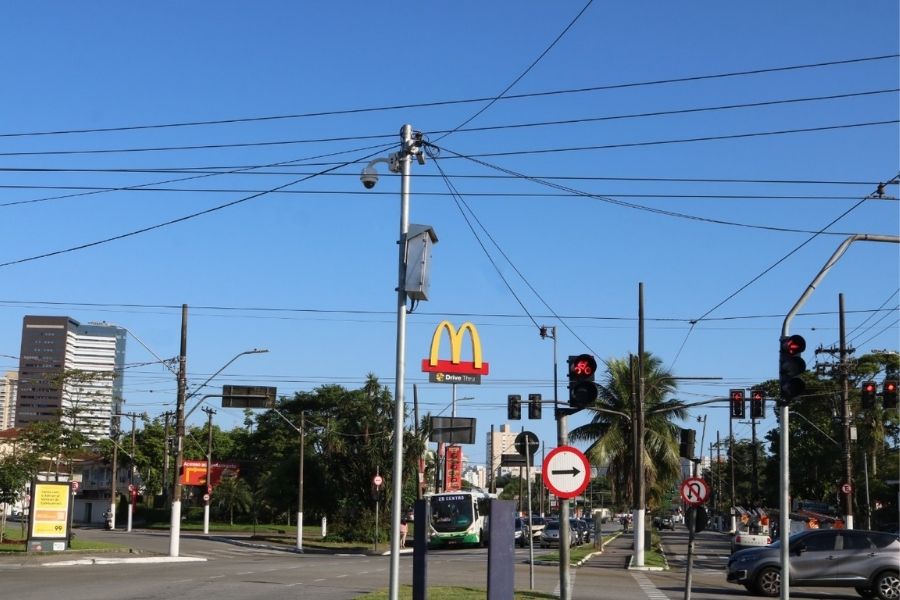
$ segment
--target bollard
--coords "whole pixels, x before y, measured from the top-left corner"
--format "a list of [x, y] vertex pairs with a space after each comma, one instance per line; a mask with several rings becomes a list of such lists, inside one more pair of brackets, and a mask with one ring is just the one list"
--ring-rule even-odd
[[321, 536], [324, 540], [327, 534], [327, 520], [326, 516], [323, 516], [321, 522]]

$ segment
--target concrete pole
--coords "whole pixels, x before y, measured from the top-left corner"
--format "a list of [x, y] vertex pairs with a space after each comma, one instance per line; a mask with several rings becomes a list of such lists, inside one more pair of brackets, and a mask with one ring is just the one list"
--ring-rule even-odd
[[187, 333], [187, 325], [188, 307], [184, 303], [182, 310], [181, 338], [177, 384], [176, 433], [176, 456], [170, 522], [170, 532], [169, 555], [173, 557], [179, 557], [181, 513], [181, 496], [182, 492], [181, 475], [183, 464], [183, 448], [185, 428], [186, 372]]
[[216, 411], [208, 407], [202, 407], [203, 412], [207, 413], [208, 419], [208, 443], [206, 467], [206, 474], [205, 478], [206, 490], [204, 504], [204, 514], [203, 533], [208, 535], [209, 531], [210, 507], [212, 488], [211, 482], [212, 444], [213, 440], [212, 425], [212, 418]]
[[127, 524], [126, 531], [131, 532], [132, 528], [136, 494], [134, 488], [135, 452], [136, 448], [135, 429], [135, 423], [137, 415], [131, 412], [128, 416], [132, 419], [131, 436], [131, 452], [129, 474], [129, 509], [127, 519]]
[[848, 352], [846, 342], [844, 296], [841, 292], [839, 298], [840, 365], [841, 395], [842, 450], [844, 466], [844, 477], [842, 483], [850, 486], [849, 492], [841, 493], [844, 506], [845, 525], [846, 529], [854, 529], [853, 496], [853, 486], [851, 428], [851, 420], [849, 396], [849, 382], [848, 371], [849, 365], [847, 360]]

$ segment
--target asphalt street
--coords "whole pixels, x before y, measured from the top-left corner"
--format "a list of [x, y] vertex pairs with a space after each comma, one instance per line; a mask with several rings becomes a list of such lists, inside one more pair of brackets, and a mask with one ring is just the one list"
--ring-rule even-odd
[[[184, 600], [202, 599], [233, 600], [262, 597], [272, 600], [306, 598], [345, 600], [389, 585], [389, 557], [385, 555], [313, 552], [295, 553], [293, 548], [254, 544], [247, 536], [181, 535], [179, 559], [168, 557], [169, 537], [166, 532], [136, 530], [132, 532], [78, 529], [76, 534], [84, 539], [113, 542], [132, 548], [133, 553], [69, 553], [59, 555], [0, 557], [0, 589], [3, 597], [19, 600], [44, 600], [56, 597], [73, 600], [164, 600], [175, 597]], [[625, 569], [631, 554], [630, 536], [621, 536], [579, 567], [571, 569], [571, 600], [625, 599], [648, 600], [684, 600], [687, 531], [682, 527], [661, 534], [670, 569], [665, 571], [645, 571]], [[728, 536], [715, 532], [702, 532], [697, 538], [693, 568], [693, 584], [690, 597], [695, 600], [753, 597], [742, 587], [725, 582], [725, 568], [729, 551]], [[428, 552], [428, 585], [464, 585], [479, 588], [487, 588], [487, 549], [459, 549]], [[534, 564], [534, 590], [559, 595], [559, 569], [557, 565]], [[852, 590], [807, 589], [791, 591], [791, 598], [829, 600], [859, 598]], [[528, 590], [531, 577], [528, 547], [515, 549], [515, 589]], [[400, 579], [405, 585], [412, 582], [412, 552], [407, 548], [400, 560]], [[539, 562], [542, 551], [535, 550], [535, 557]]]

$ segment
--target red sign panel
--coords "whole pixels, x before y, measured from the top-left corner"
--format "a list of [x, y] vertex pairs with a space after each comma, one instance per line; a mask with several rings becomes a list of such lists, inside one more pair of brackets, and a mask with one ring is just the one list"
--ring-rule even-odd
[[445, 457], [445, 491], [457, 491], [461, 489], [462, 479], [462, 448], [458, 445], [451, 445], [446, 448]]
[[[207, 462], [195, 460], [184, 460], [181, 479], [181, 484], [191, 486], [202, 486], [207, 484], [206, 479], [206, 474]], [[211, 486], [216, 486], [221, 480], [223, 476], [237, 476], [239, 472], [239, 466], [234, 463], [226, 463], [212, 462], [210, 469]]]

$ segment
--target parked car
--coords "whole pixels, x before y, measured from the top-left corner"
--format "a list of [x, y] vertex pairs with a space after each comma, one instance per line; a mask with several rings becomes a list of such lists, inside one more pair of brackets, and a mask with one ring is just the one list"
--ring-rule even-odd
[[[546, 548], [555, 546], [559, 547], [560, 543], [560, 529], [558, 521], [549, 521], [542, 531], [540, 545], [542, 548]], [[575, 539], [573, 530], [570, 526], [569, 531], [569, 546], [574, 545]]]
[[[790, 588], [811, 586], [854, 588], [864, 598], [877, 598], [881, 600], [900, 600], [900, 539], [895, 535], [876, 531], [833, 529], [811, 529], [790, 536]], [[739, 584], [759, 595], [774, 597], [780, 594], [780, 565], [781, 539], [767, 546], [740, 550], [731, 555], [727, 569], [727, 581]]]

